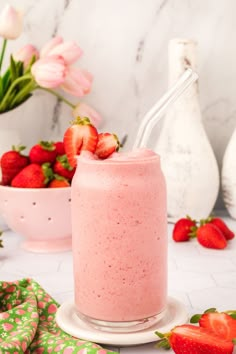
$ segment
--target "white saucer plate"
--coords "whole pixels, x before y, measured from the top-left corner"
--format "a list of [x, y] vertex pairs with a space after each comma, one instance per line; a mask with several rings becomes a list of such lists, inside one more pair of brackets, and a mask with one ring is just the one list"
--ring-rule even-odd
[[188, 319], [188, 313], [184, 304], [172, 297], [168, 297], [166, 315], [156, 324], [144, 330], [130, 333], [113, 333], [100, 330], [94, 328], [77, 316], [73, 301], [68, 301], [62, 304], [58, 310], [56, 316], [56, 321], [59, 327], [67, 333], [77, 338], [101, 344], [121, 346], [129, 346], [143, 344], [157, 341], [159, 339], [155, 334], [155, 330], [164, 333], [169, 331], [177, 325], [186, 323]]

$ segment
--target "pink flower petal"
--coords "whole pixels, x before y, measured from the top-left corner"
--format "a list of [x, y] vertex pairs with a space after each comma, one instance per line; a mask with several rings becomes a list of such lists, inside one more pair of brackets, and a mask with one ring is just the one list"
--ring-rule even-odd
[[40, 57], [42, 58], [46, 57], [51, 50], [56, 46], [59, 44], [63, 43], [63, 38], [59, 36], [55, 36], [57, 37], [54, 37], [43, 46], [40, 52]]
[[86, 71], [78, 68], [73, 67], [69, 67], [67, 73], [65, 80], [61, 86], [63, 90], [77, 97], [81, 97], [90, 92], [92, 83], [92, 75]]
[[64, 82], [66, 73], [66, 69], [64, 61], [61, 57], [57, 56], [51, 56], [43, 59], [40, 59], [34, 63], [31, 69], [31, 72], [34, 77], [35, 81], [42, 87], [49, 88], [55, 88], [62, 84]]

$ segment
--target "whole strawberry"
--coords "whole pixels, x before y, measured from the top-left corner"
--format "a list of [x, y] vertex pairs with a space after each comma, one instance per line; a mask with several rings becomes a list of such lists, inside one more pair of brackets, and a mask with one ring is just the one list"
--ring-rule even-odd
[[56, 147], [57, 155], [63, 155], [65, 154], [65, 150], [63, 141], [58, 141], [54, 143]]
[[223, 249], [227, 246], [227, 242], [223, 234], [220, 229], [219, 229], [214, 225], [210, 223], [208, 223], [199, 227], [196, 232], [197, 239], [199, 243], [203, 246], [207, 248], [222, 249]]
[[182, 218], [180, 219], [176, 222], [173, 230], [172, 237], [174, 241], [179, 242], [189, 241], [191, 234], [196, 228], [196, 221], [191, 219], [190, 217], [185, 217], [187, 218]]
[[32, 147], [29, 153], [30, 162], [33, 163], [41, 164], [49, 162], [50, 163], [54, 163], [55, 160], [57, 155], [57, 151], [54, 142], [42, 141]]
[[230, 230], [228, 226], [226, 224], [221, 218], [217, 217], [210, 217], [208, 220], [210, 221], [208, 222], [214, 225], [219, 229], [220, 229], [226, 239], [226, 240], [230, 240], [234, 238], [235, 236], [234, 232]]
[[21, 152], [26, 148], [23, 146], [19, 146], [17, 147], [13, 146], [11, 151], [8, 151], [3, 154], [0, 161], [2, 173], [2, 185], [10, 185], [12, 180], [23, 168], [29, 164], [29, 160], [28, 156], [22, 155]]
[[51, 179], [53, 179], [53, 173], [51, 167], [50, 169], [50, 164], [46, 163], [41, 165], [33, 163], [27, 166], [20, 171], [14, 178], [11, 183], [12, 188], [13, 187], [24, 188], [45, 188]]
[[64, 177], [70, 181], [71, 181], [74, 175], [76, 168], [71, 166], [69, 163], [66, 155], [61, 155], [63, 156], [57, 156], [56, 160], [53, 166], [53, 169], [54, 173]]
[[55, 174], [53, 179], [51, 181], [48, 186], [48, 188], [55, 188], [70, 187], [70, 185], [69, 181], [65, 178], [61, 176]]

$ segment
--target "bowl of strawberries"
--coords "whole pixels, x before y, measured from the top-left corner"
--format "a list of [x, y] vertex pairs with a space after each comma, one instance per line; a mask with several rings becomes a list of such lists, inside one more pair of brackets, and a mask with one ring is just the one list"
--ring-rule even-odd
[[28, 154], [24, 154], [24, 146], [15, 147], [3, 154], [0, 161], [1, 171], [0, 196], [0, 212], [9, 228], [24, 238], [23, 248], [30, 251], [37, 252], [52, 252], [63, 251], [71, 249], [71, 219], [70, 215], [71, 189], [70, 187], [72, 178], [75, 172], [75, 167], [70, 166], [64, 149], [64, 145], [62, 141], [54, 142], [42, 141], [31, 147]]

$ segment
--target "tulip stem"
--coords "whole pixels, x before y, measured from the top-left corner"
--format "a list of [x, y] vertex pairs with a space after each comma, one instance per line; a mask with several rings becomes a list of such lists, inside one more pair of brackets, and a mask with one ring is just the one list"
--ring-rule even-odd
[[2, 64], [6, 48], [7, 43], [7, 39], [4, 39], [3, 43], [2, 48], [0, 59], [0, 71], [1, 73]]
[[62, 101], [72, 108], [74, 109], [76, 106], [69, 101], [63, 96], [61, 95], [57, 92], [53, 90], [39, 86], [36, 86], [36, 89], [40, 89], [44, 91], [48, 92], [55, 96], [61, 101]]
[[26, 74], [26, 75], [19, 77], [12, 83], [3, 99], [1, 102], [0, 107], [0, 112], [4, 112], [5, 111], [4, 106], [8, 100], [9, 97], [14, 89], [21, 81], [28, 80], [32, 79], [32, 76], [30, 74]]

